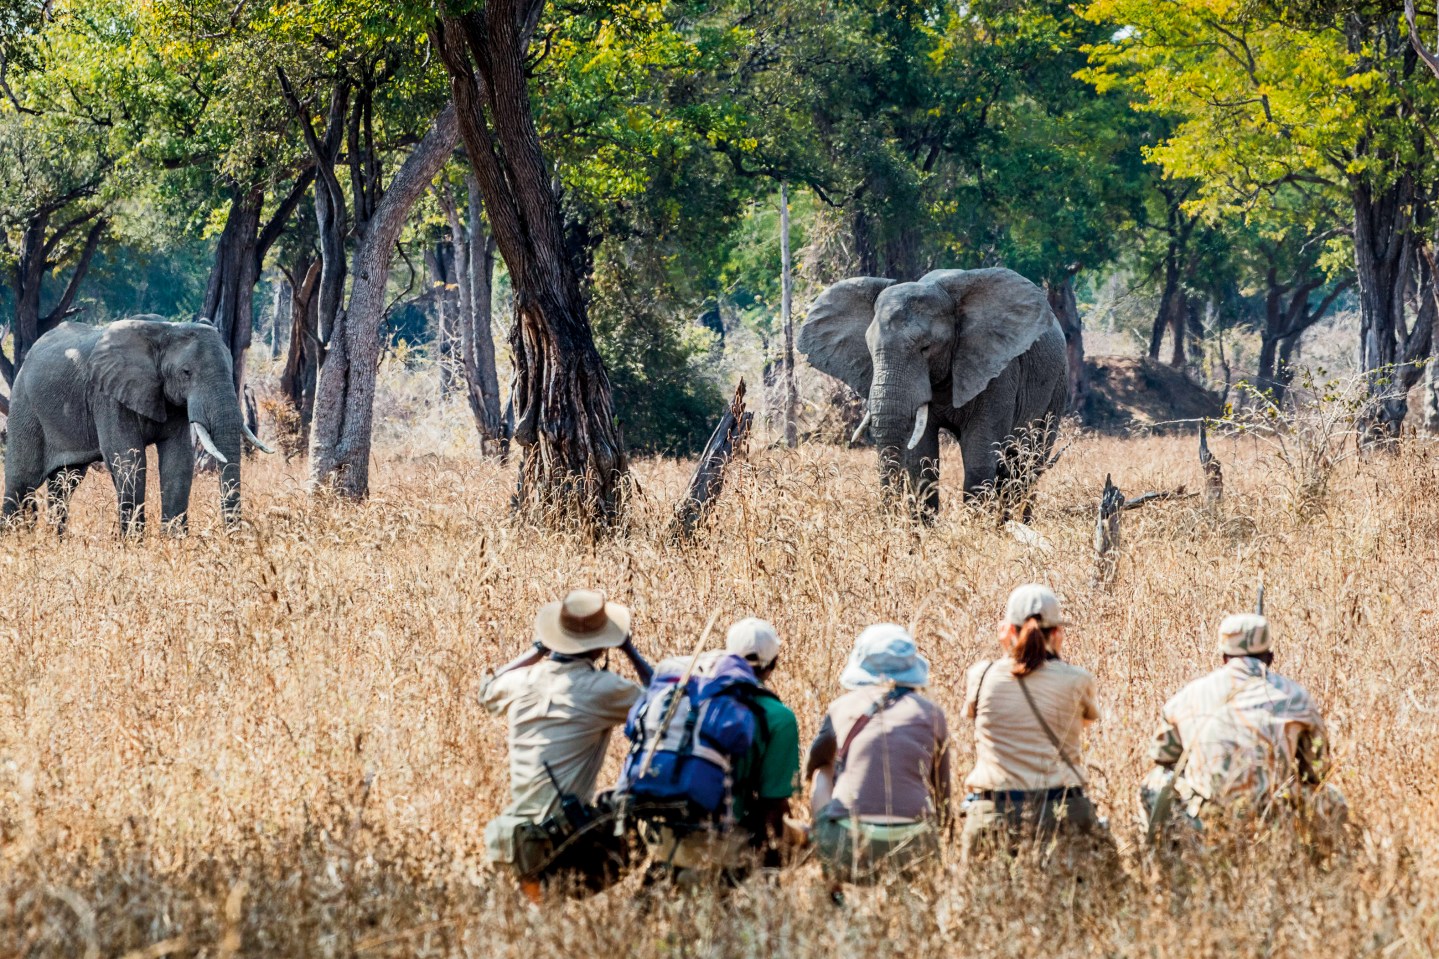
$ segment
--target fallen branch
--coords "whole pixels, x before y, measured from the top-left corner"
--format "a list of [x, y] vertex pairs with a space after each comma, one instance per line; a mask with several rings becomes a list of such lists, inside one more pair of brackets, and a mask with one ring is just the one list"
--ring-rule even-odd
[[1132, 499], [1124, 499], [1121, 510], [1128, 510], [1137, 508], [1153, 502], [1193, 498], [1199, 494], [1187, 491], [1183, 485], [1172, 491], [1148, 491]]

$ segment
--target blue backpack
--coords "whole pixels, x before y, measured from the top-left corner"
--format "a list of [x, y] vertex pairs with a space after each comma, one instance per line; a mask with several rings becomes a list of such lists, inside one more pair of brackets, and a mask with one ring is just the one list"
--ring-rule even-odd
[[[761, 689], [748, 663], [740, 657], [727, 654], [719, 656], [703, 675], [693, 675], [680, 687], [678, 672], [657, 672], [644, 696], [631, 709], [624, 731], [633, 744], [624, 766], [619, 790], [640, 804], [685, 808], [690, 818], [721, 819], [729, 815], [732, 797], [734, 763], [749, 751], [760, 729], [751, 698]], [[641, 777], [640, 768], [653, 742], [655, 751], [648, 770]], [[660, 728], [674, 698], [678, 697], [669, 725]]]

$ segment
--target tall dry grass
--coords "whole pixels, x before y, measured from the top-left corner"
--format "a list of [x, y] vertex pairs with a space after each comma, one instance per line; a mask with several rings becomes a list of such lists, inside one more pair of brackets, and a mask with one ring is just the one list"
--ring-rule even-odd
[[[247, 475], [246, 527], [231, 535], [219, 528], [211, 479], [196, 481], [193, 533], [184, 541], [117, 542], [109, 485], [92, 475], [81, 489], [64, 543], [46, 529], [0, 538], [0, 956], [465, 956], [1432, 955], [1439, 951], [1439, 670], [1436, 665], [1439, 468], [1428, 448], [1343, 465], [1323, 508], [1299, 516], [1287, 506], [1265, 450], [1241, 440], [1218, 443], [1230, 494], [1218, 516], [1184, 500], [1125, 514], [1125, 556], [1113, 587], [1092, 585], [1092, 511], [1106, 471], [1128, 492], [1200, 483], [1191, 441], [1084, 439], [1042, 483], [1035, 520], [1053, 550], [1025, 547], [949, 495], [936, 525], [918, 530], [879, 514], [871, 454], [816, 448], [759, 452], [736, 473], [718, 522], [685, 549], [664, 545], [661, 532], [686, 474], [677, 463], [640, 462], [641, 497], [630, 532], [598, 544], [510, 524], [511, 471], [471, 460], [384, 459], [376, 495], [360, 507], [306, 498], [299, 465], [257, 460]], [[534, 609], [574, 584], [596, 584], [634, 608], [638, 643], [653, 658], [689, 648], [710, 612], [771, 617], [789, 643], [774, 685], [813, 734], [855, 633], [877, 619], [910, 623], [933, 664], [934, 696], [950, 713], [960, 771], [972, 761], [970, 729], [959, 713], [965, 665], [994, 653], [993, 628], [1009, 588], [1031, 578], [1055, 585], [1074, 620], [1066, 655], [1097, 674], [1105, 716], [1087, 742], [1095, 798], [1121, 845], [1124, 873], [1108, 877], [1049, 871], [1032, 858], [965, 874], [954, 856], [915, 880], [851, 893], [846, 912], [830, 906], [814, 863], [726, 895], [642, 896], [631, 882], [597, 898], [532, 912], [483, 863], [481, 828], [506, 800], [505, 731], [473, 702], [482, 674], [525, 646]], [[1360, 829], [1344, 853], [1316, 857], [1282, 834], [1169, 866], [1142, 849], [1133, 799], [1158, 706], [1185, 681], [1214, 666], [1213, 635], [1223, 613], [1249, 608], [1261, 568], [1278, 639], [1278, 667], [1310, 687], [1332, 723], [1340, 774]], [[956, 457], [949, 457], [944, 486], [957, 489]]]

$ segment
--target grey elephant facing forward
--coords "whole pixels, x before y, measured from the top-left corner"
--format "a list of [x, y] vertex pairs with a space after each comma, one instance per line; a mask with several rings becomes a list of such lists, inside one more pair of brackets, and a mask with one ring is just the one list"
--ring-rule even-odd
[[1067, 361], [1063, 334], [1041, 288], [1011, 270], [992, 269], [933, 271], [915, 282], [898, 283], [885, 278], [859, 277], [841, 281], [824, 290], [812, 305], [797, 343], [813, 366], [847, 383], [869, 401], [865, 421], [879, 449], [882, 482], [888, 493], [909, 492], [919, 513], [930, 516], [938, 507], [939, 430], [949, 430], [959, 443], [964, 463], [964, 489], [968, 499], [996, 490], [1007, 508], [1025, 495], [1051, 449], [1067, 398]]
[[4, 516], [34, 521], [37, 501], [47, 490], [62, 530], [70, 496], [89, 465], [104, 461], [116, 488], [121, 532], [132, 533], [143, 530], [146, 477], [145, 447], [154, 444], [158, 450], [163, 522], [178, 532], [185, 528], [194, 464], [191, 426], [209, 454], [220, 463], [221, 509], [228, 524], [239, 517], [242, 436], [269, 452], [245, 427], [233, 383], [230, 356], [215, 328], [203, 323], [169, 323], [156, 316], [129, 318], [102, 328], [66, 322], [39, 338], [14, 381], [5, 468]]

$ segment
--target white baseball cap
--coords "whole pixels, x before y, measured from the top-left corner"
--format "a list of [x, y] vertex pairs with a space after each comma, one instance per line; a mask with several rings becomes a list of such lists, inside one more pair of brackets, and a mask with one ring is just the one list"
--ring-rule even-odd
[[733, 624], [728, 631], [726, 639], [726, 650], [745, 659], [756, 668], [766, 668], [774, 662], [780, 651], [781, 641], [774, 626], [767, 621], [753, 617], [748, 617]]
[[1041, 584], [1026, 584], [1015, 589], [1009, 597], [1006, 610], [1006, 622], [1015, 626], [1023, 626], [1030, 617], [1036, 617], [1042, 630], [1067, 625], [1062, 614], [1059, 599], [1051, 589]]

